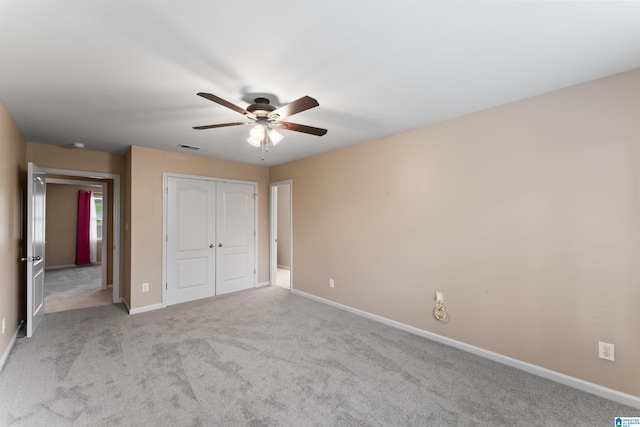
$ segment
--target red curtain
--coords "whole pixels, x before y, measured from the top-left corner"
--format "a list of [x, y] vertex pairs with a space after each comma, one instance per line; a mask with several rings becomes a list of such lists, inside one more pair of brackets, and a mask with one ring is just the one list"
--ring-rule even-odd
[[79, 190], [78, 197], [77, 222], [76, 259], [76, 264], [78, 265], [91, 264], [90, 253], [90, 213], [91, 191], [87, 191]]

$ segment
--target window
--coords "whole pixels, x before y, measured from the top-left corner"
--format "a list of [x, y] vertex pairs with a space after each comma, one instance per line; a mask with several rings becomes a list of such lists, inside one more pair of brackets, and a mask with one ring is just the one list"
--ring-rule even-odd
[[94, 194], [94, 202], [96, 215], [97, 229], [97, 240], [100, 241], [102, 240], [102, 236], [103, 214], [103, 200], [101, 194]]

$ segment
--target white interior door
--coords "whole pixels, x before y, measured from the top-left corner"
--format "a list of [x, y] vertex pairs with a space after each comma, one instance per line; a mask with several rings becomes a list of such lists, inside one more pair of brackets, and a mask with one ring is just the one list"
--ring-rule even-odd
[[169, 305], [214, 296], [215, 292], [216, 267], [215, 232], [216, 215], [215, 206], [216, 182], [196, 179], [169, 177], [167, 182], [168, 186], [167, 215], [167, 240], [166, 244], [167, 256], [166, 304]]
[[43, 170], [30, 162], [28, 166], [27, 189], [27, 239], [26, 250], [27, 280], [27, 315], [26, 334], [27, 338], [31, 337], [44, 317], [44, 287], [45, 245], [46, 185], [45, 181], [46, 175]]
[[220, 182], [218, 186], [217, 197], [217, 219], [216, 294], [223, 294], [255, 287], [256, 282], [255, 253], [256, 229], [255, 222], [255, 186], [250, 184]]

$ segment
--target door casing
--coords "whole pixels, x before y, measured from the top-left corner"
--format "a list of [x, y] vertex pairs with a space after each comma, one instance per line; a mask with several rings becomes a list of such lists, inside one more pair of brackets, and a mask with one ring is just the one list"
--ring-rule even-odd
[[[292, 180], [277, 181], [270, 184], [270, 270], [270, 284], [275, 284], [277, 279], [277, 245], [276, 240], [278, 227], [289, 227], [290, 244], [290, 258], [289, 262], [290, 268], [290, 291], [294, 289], [293, 270], [294, 270], [293, 259], [293, 195]], [[290, 219], [289, 224], [277, 224], [277, 210], [276, 187], [285, 185], [290, 187], [290, 202], [289, 206], [290, 212]]]

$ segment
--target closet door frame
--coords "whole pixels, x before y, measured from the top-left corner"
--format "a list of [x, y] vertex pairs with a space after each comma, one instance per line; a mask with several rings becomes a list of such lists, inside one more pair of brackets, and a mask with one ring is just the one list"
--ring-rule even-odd
[[257, 285], [257, 279], [259, 275], [258, 267], [259, 263], [258, 256], [258, 249], [259, 245], [258, 238], [259, 234], [258, 223], [258, 208], [259, 204], [258, 183], [255, 181], [237, 180], [224, 178], [167, 172], [163, 172], [163, 219], [162, 242], [162, 308], [167, 306], [166, 296], [167, 288], [167, 245], [168, 231], [167, 227], [168, 213], [168, 181], [169, 177], [195, 179], [220, 183], [220, 182], [244, 184], [253, 185], [255, 197], [254, 214], [254, 224], [256, 236], [254, 247], [254, 261], [256, 273], [254, 276], [254, 289]]

